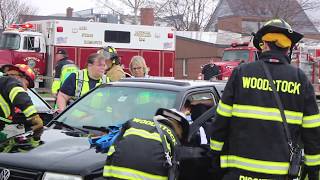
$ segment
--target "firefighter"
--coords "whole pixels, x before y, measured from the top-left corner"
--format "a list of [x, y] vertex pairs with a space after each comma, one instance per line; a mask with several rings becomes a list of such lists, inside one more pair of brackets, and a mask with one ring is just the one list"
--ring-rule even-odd
[[[157, 110], [154, 120], [147, 120], [135, 118], [129, 121], [123, 125], [121, 132], [114, 144], [109, 149], [103, 175], [107, 179], [148, 179], [152, 180], [163, 179], [168, 179], [168, 176], [173, 177], [175, 176], [175, 171], [176, 165], [173, 150], [184, 138], [188, 132], [189, 125], [183, 114], [173, 109], [167, 109], [161, 108]], [[154, 121], [160, 122], [158, 127], [160, 128], [164, 136], [162, 141], [161, 134], [158, 130]]]
[[68, 59], [68, 55], [66, 51], [63, 49], [59, 49], [56, 54], [56, 58], [57, 64], [55, 68], [55, 72], [54, 79], [51, 90], [54, 95], [56, 95], [58, 92], [63, 83], [70, 74], [77, 71], [78, 69], [78, 68], [74, 63], [72, 60]]
[[284, 125], [281, 118], [280, 113], [267, 77], [261, 63], [265, 63], [270, 72], [284, 108], [285, 114], [294, 144], [301, 143], [304, 145], [305, 158], [305, 165], [310, 172], [318, 172], [320, 163], [320, 116], [316, 101], [314, 90], [312, 85], [302, 70], [290, 65], [291, 60], [288, 54], [292, 49], [296, 43], [302, 39], [303, 35], [294, 31], [288, 23], [281, 19], [275, 19], [267, 22], [262, 28], [257, 31], [253, 41], [255, 47], [260, 51], [259, 60], [251, 63], [244, 63], [234, 69], [230, 78], [225, 88], [221, 100], [218, 105], [216, 121], [213, 124], [213, 130], [210, 142], [210, 146], [212, 150], [215, 166], [219, 163], [221, 168], [227, 170], [224, 179], [238, 179], [242, 180], [253, 179], [284, 179], [288, 178], [289, 163], [289, 150], [287, 138], [284, 131]]
[[[35, 74], [29, 66], [22, 64], [17, 64], [15, 65], [5, 65], [1, 67], [1, 71], [5, 72], [5, 76], [0, 77], [0, 88], [1, 86], [0, 95], [0, 118], [1, 116], [0, 125], [0, 131], [2, 131], [6, 123], [11, 123], [12, 117], [16, 111], [16, 107], [24, 114], [27, 120], [31, 122], [33, 131], [37, 132], [41, 130], [43, 126], [43, 121], [37, 113], [37, 111], [32, 102], [30, 97], [26, 92], [28, 88], [33, 88], [34, 84]], [[2, 133], [2, 138], [0, 141], [5, 139], [6, 135]]]
[[93, 53], [88, 57], [87, 64], [87, 68], [82, 70], [80, 70], [75, 73], [73, 73], [66, 79], [58, 93], [57, 98], [58, 111], [59, 113], [63, 111], [66, 107], [70, 100], [75, 100], [77, 99], [86, 93], [90, 90], [99, 85], [110, 81], [109, 78], [104, 75], [104, 73], [106, 69], [106, 64], [105, 60], [103, 56], [97, 53]]
[[101, 49], [96, 52], [104, 56], [106, 60], [107, 68], [106, 72], [106, 76], [110, 78], [111, 81], [117, 81], [123, 78], [125, 78], [125, 73], [123, 69], [120, 64], [120, 59], [117, 53], [116, 49], [110, 46], [108, 46], [106, 47]]

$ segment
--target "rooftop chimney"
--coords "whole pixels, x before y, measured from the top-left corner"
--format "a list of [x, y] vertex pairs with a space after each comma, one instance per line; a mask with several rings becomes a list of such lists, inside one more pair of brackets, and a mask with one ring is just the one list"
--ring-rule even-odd
[[141, 21], [141, 25], [146, 25], [153, 26], [154, 24], [154, 9], [152, 8], [141, 8], [140, 11]]
[[66, 9], [66, 16], [71, 18], [73, 15], [73, 8], [69, 7]]

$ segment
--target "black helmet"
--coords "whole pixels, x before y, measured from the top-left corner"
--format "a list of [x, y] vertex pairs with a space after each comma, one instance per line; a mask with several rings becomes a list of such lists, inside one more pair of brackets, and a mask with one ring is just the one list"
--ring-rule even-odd
[[189, 131], [189, 123], [185, 116], [182, 112], [180, 112], [175, 109], [173, 109], [159, 108], [156, 112], [155, 114], [156, 116], [159, 115], [172, 121], [173, 120], [177, 121], [181, 126], [183, 131], [182, 136], [184, 139], [188, 137], [187, 136]]
[[286, 22], [282, 19], [274, 19], [265, 23], [265, 25], [260, 29], [257, 32], [254, 36], [253, 43], [255, 47], [259, 50], [261, 50], [260, 43], [262, 43], [262, 38], [265, 34], [270, 33], [280, 33], [285, 35], [290, 39], [292, 43], [291, 48], [298, 42], [303, 38], [303, 35], [297, 32], [293, 31], [291, 26]]
[[104, 59], [111, 60], [112, 60], [112, 63], [117, 65], [120, 64], [119, 56], [118, 55], [116, 49], [110, 46], [106, 46], [108, 47], [104, 47], [97, 51], [97, 53], [102, 55], [106, 58]]

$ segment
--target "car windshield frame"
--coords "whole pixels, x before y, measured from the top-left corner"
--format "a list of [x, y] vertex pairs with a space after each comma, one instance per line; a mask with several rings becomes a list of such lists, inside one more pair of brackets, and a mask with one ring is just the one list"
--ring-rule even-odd
[[27, 92], [31, 99], [38, 112], [43, 113], [50, 112], [52, 109], [52, 107], [43, 99], [35, 92], [36, 91], [32, 89], [28, 89]]
[[[245, 49], [240, 49], [238, 50], [232, 50], [224, 51], [222, 58], [222, 61], [238, 61], [242, 60], [247, 61], [249, 60], [250, 51]], [[244, 55], [246, 55], [246, 58], [244, 58]]]
[[[136, 86], [108, 85], [100, 86], [92, 90], [88, 93], [75, 102], [62, 113], [53, 120], [60, 121], [74, 127], [93, 126], [98, 127], [102, 127], [117, 126], [122, 124], [133, 118], [147, 119], [151, 119], [159, 107], [170, 108], [176, 108], [180, 97], [179, 91], [146, 87]], [[100, 97], [96, 97], [99, 93], [104, 96], [106, 94], [108, 94], [102, 90], [110, 91], [110, 94], [115, 94], [111, 97], [111, 95], [108, 100], [113, 102], [112, 104], [102, 103], [97, 103], [97, 102], [90, 104], [90, 99], [96, 98], [96, 100], [108, 101]], [[144, 92], [150, 92], [155, 94], [150, 96], [150, 100], [143, 100], [143, 94], [140, 103], [142, 104], [130, 104], [129, 101], [137, 103], [140, 101], [131, 99], [139, 99], [138, 95], [132, 95], [139, 91]], [[125, 92], [129, 92], [130, 89], [133, 94], [127, 95], [121, 95], [121, 88]], [[162, 103], [156, 102], [155, 98], [164, 101], [168, 101], [168, 104], [166, 106]], [[103, 120], [98, 120], [102, 117], [110, 121], [101, 123]], [[96, 104], [101, 104], [106, 107], [96, 106]], [[95, 109], [91, 106], [95, 103]], [[149, 101], [148, 103], [144, 103], [143, 101]], [[133, 93], [134, 89], [137, 91]], [[120, 93], [119, 95], [114, 93]], [[119, 110], [123, 110], [120, 113]]]
[[[4, 49], [17, 50], [20, 48], [21, 38], [22, 37], [18, 34], [12, 33], [3, 33], [0, 37], [0, 49]], [[9, 46], [9, 44], [7, 44], [11, 41], [12, 43], [13, 41], [16, 43], [12, 44], [15, 46]]]

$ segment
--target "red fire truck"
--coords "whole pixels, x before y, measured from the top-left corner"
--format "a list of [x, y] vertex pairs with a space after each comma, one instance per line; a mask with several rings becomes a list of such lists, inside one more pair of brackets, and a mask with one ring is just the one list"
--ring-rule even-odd
[[98, 48], [105, 46], [112, 46], [116, 48], [118, 53], [121, 58], [121, 62], [127, 71], [131, 58], [136, 55], [140, 55], [144, 57], [147, 65], [150, 69], [149, 73], [151, 76], [174, 77], [175, 43], [175, 29], [168, 27], [162, 27], [134, 25], [115, 24], [92, 22], [57, 20], [44, 20], [40, 21], [31, 21], [21, 25], [14, 24], [2, 33], [0, 41], [0, 64], [12, 63], [13, 64], [21, 63], [28, 64], [38, 73], [40, 80], [42, 76], [52, 77], [55, 64], [55, 52], [60, 48], [64, 49], [69, 53], [69, 58], [75, 61], [81, 68], [85, 67], [87, 57], [92, 53], [96, 52]]
[[[291, 64], [301, 68], [306, 74], [313, 84], [315, 88], [317, 95], [320, 95], [320, 46], [312, 46], [302, 43], [300, 43], [294, 48], [292, 56], [292, 60]], [[232, 43], [230, 48], [225, 48], [221, 61], [214, 63], [219, 66], [220, 70], [220, 74], [218, 79], [223, 80], [228, 80], [231, 74], [233, 69], [241, 63], [244, 62], [252, 62], [257, 60], [257, 50], [249, 41], [244, 43]]]

